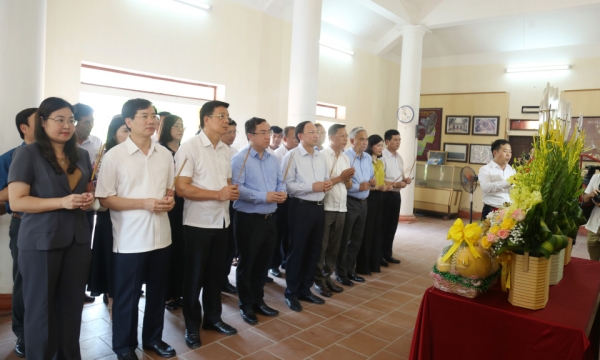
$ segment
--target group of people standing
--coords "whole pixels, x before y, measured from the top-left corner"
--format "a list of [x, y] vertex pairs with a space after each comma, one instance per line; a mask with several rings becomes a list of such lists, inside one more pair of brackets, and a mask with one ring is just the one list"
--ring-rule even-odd
[[[300, 300], [322, 305], [326, 300], [312, 293], [312, 286], [323, 298], [344, 290], [330, 277], [335, 273], [338, 284], [350, 286], [390, 263], [400, 263], [391, 254], [398, 219], [401, 189], [410, 183], [399, 153], [400, 133], [389, 129], [382, 138], [359, 127], [347, 132], [344, 125], [334, 123], [325, 134], [323, 126], [307, 121], [282, 129], [256, 117], [244, 122], [244, 134], [249, 143], [239, 151], [231, 147], [237, 133], [237, 125], [229, 116], [229, 103], [210, 100], [200, 110], [200, 132], [181, 145], [184, 129], [182, 118], [166, 113], [159, 113], [149, 100], [131, 99], [124, 104], [121, 113], [112, 119], [104, 146], [89, 134], [93, 125], [93, 110], [84, 104], [71, 105], [60, 98], [47, 98], [37, 109], [27, 109], [17, 115], [17, 127], [25, 143], [0, 157], [0, 195], [11, 215], [11, 252], [14, 260], [13, 329], [18, 338], [14, 352], [31, 359], [80, 358], [79, 335], [86, 284], [93, 297], [103, 294], [113, 320], [113, 349], [119, 359], [137, 359], [138, 305], [144, 283], [146, 300], [141, 345], [163, 357], [175, 356], [174, 348], [162, 341], [165, 309], [182, 307], [186, 330], [184, 337], [188, 348], [201, 347], [200, 328], [232, 336], [238, 331], [222, 320], [221, 291], [238, 293], [241, 318], [250, 325], [258, 324], [257, 314], [276, 317], [279, 312], [264, 302], [264, 285], [285, 270], [285, 301], [292, 311], [302, 311]], [[235, 287], [227, 281], [233, 258], [237, 262]], [[323, 147], [328, 134], [330, 147]]]

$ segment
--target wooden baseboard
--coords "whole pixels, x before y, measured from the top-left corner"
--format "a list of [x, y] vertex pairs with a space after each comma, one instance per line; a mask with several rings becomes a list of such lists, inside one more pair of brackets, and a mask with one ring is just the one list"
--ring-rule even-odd
[[[464, 210], [460, 209], [458, 212], [458, 217], [462, 218], [463, 219], [469, 219], [470, 217], [470, 211], [468, 210]], [[482, 212], [473, 212], [473, 220], [481, 220], [481, 218]]]
[[11, 312], [12, 310], [12, 294], [0, 294], [0, 315], [6, 315], [6, 314]]
[[418, 221], [418, 219], [413, 215], [400, 215], [399, 218], [398, 222], [401, 223], [408, 224], [413, 223]]

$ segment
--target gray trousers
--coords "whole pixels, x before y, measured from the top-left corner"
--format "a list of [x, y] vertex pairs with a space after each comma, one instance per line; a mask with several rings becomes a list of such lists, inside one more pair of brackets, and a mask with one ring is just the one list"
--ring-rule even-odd
[[336, 263], [342, 237], [346, 213], [344, 212], [339, 212], [325, 211], [325, 229], [322, 244], [322, 248], [314, 278], [315, 284], [322, 287], [326, 286], [326, 282], [331, 282], [330, 277], [332, 275], [334, 267]]
[[345, 278], [349, 275], [354, 275], [357, 255], [360, 249], [363, 239], [364, 230], [368, 207], [366, 199], [360, 201], [352, 197], [348, 196], [347, 205], [347, 210], [344, 225], [343, 232], [336, 263], [336, 275], [341, 278]]

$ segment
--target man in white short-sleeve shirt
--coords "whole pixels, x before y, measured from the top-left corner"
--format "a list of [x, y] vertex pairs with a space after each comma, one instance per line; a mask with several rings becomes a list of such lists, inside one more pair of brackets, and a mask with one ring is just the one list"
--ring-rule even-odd
[[114, 147], [104, 156], [95, 194], [101, 205], [109, 209], [113, 226], [113, 267], [114, 271], [113, 332], [112, 338], [113, 348], [119, 359], [136, 359], [138, 316], [138, 304], [142, 286], [146, 283], [146, 300], [142, 336], [143, 348], [152, 350], [162, 357], [176, 356], [176, 351], [162, 340], [171, 236], [170, 224], [167, 213], [176, 204], [168, 192], [174, 177], [174, 171], [171, 153], [165, 148], [154, 143], [151, 139], [158, 121], [158, 117], [150, 101], [142, 99], [132, 99], [123, 104], [122, 115], [131, 133], [126, 141]]
[[[183, 299], [183, 312], [186, 328], [185, 339], [187, 346], [193, 349], [201, 346], [199, 331], [201, 325], [204, 330], [214, 330], [226, 335], [233, 335], [237, 333], [236, 329], [223, 322], [221, 317], [222, 307], [220, 293], [224, 282], [225, 264], [227, 258], [228, 238], [228, 229], [230, 225], [229, 206], [230, 202], [238, 199], [239, 191], [231, 181], [232, 176], [230, 163], [231, 155], [229, 147], [219, 139], [227, 133], [229, 120], [228, 103], [217, 101], [211, 101], [204, 104], [200, 111], [200, 122], [201, 132], [181, 145], [175, 157], [178, 170], [183, 166], [180, 176], [176, 184], [177, 194], [185, 199], [184, 206], [184, 238], [186, 251]], [[202, 289], [204, 320], [199, 298]]]

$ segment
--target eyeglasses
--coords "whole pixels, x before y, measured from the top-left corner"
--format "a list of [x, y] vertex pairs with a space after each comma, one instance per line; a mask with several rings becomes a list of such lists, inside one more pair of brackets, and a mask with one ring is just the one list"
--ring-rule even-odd
[[325, 131], [317, 131], [316, 133], [320, 135], [322, 135], [326, 133]]
[[232, 135], [236, 134], [237, 136], [238, 132], [239, 131], [233, 130], [230, 131], [229, 132], [228, 130], [227, 135]]
[[337, 134], [334, 136], [344, 139], [348, 138], [348, 135], [347, 134], [337, 135]]
[[229, 118], [227, 115], [219, 114], [221, 115], [209, 115], [209, 117], [217, 117], [221, 120], [227, 120], [228, 122]]
[[135, 117], [139, 117], [143, 120], [146, 121], [151, 121], [149, 120], [155, 121], [159, 121], [160, 117], [158, 115], [154, 114], [149, 115], [147, 114], [138, 114], [140, 115], [135, 115]]
[[181, 125], [173, 125], [172, 128], [185, 131], [186, 129], [187, 128]]
[[309, 131], [305, 133], [302, 134], [305, 134], [312, 135], [319, 134], [319, 131], [316, 131], [312, 130], [314, 131]]
[[52, 120], [61, 125], [64, 125], [66, 121], [66, 123], [71, 126], [74, 126], [76, 121], [75, 121], [74, 117], [69, 117], [71, 118], [66, 119], [62, 117], [54, 118], [49, 118], [49, 117], [46, 119]]
[[252, 134], [260, 136], [269, 136], [269, 137], [274, 133], [271, 131], [261, 131], [257, 133], [252, 133]]

